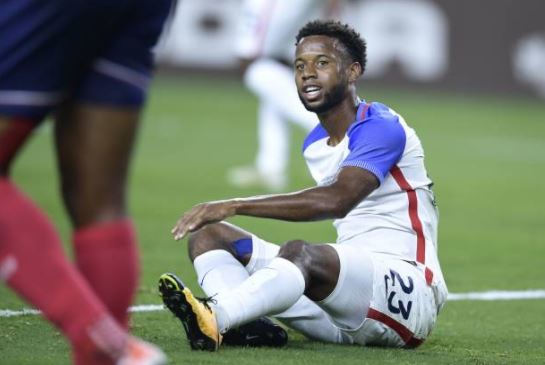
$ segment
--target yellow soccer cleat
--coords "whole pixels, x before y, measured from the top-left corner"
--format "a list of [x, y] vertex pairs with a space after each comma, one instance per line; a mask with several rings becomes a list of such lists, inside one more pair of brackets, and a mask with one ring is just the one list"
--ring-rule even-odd
[[193, 350], [198, 350], [217, 351], [222, 341], [222, 337], [218, 329], [214, 312], [208, 304], [208, 300], [194, 297], [189, 288], [185, 287], [181, 280], [171, 273], [164, 273], [159, 280], [159, 291], [164, 304], [181, 322], [185, 330], [190, 345]]

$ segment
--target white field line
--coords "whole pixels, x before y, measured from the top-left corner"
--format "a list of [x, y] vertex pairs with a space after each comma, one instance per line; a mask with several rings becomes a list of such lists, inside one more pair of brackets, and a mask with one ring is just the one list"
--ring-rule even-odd
[[[0, 310], [0, 318], [5, 317], [11, 317], [31, 315], [37, 315], [41, 313], [40, 311], [35, 309], [24, 308], [21, 310]], [[163, 305], [152, 304], [150, 305], [139, 305], [130, 307], [129, 312], [151, 312], [160, 311], [164, 309]]]
[[529, 299], [545, 299], [545, 290], [535, 290], [513, 291], [499, 291], [494, 291], [475, 292], [459, 293], [449, 293], [448, 300], [451, 301], [471, 300], [482, 301], [514, 300]]
[[[514, 300], [537, 299], [545, 299], [545, 290], [525, 290], [523, 291], [490, 291], [478, 292], [456, 293], [449, 293], [448, 301], [495, 301]], [[0, 318], [5, 317], [13, 317], [31, 315], [36, 315], [41, 314], [39, 310], [25, 308], [21, 310], [0, 310]], [[134, 306], [129, 309], [130, 312], [151, 312], [160, 311], [164, 309], [163, 305], [153, 304], [141, 305]]]

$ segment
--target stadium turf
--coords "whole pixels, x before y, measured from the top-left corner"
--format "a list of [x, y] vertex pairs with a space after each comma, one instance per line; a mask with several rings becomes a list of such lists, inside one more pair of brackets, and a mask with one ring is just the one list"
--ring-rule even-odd
[[[395, 91], [366, 87], [365, 83], [360, 86], [360, 94], [370, 100], [377, 100], [393, 106], [416, 129], [424, 144], [429, 172], [433, 180], [441, 213], [439, 250], [444, 272], [451, 292], [494, 290], [545, 289], [545, 195], [542, 190], [545, 177], [545, 106], [542, 101], [520, 97], [463, 96], [446, 93]], [[241, 190], [225, 185], [225, 172], [230, 166], [251, 163], [256, 146], [255, 99], [235, 80], [207, 77], [167, 76], [156, 79], [145, 115], [132, 171], [130, 202], [139, 232], [142, 251], [142, 278], [136, 304], [160, 304], [155, 285], [160, 274], [168, 270], [178, 273], [190, 287], [198, 292], [194, 273], [186, 257], [185, 242], [173, 242], [169, 230], [183, 210], [201, 201], [262, 193], [259, 189]], [[227, 365], [264, 364], [460, 364], [545, 364], [545, 299], [505, 301], [456, 301], [447, 304], [430, 339], [417, 350], [392, 350], [316, 344], [293, 332], [288, 347], [279, 350], [222, 348], [217, 354], [191, 352], [178, 322], [166, 311], [134, 314], [132, 324], [134, 333], [163, 347], [174, 364], [223, 364]], [[39, 316], [0, 317], [0, 364], [69, 364], [68, 348], [62, 336]], [[14, 171], [15, 179], [54, 219], [67, 243], [71, 234], [59, 201], [51, 128], [47, 125], [40, 129], [20, 157]], [[300, 238], [316, 242], [334, 240], [334, 232], [329, 222], [296, 224], [237, 217], [231, 221], [274, 242]], [[291, 166], [292, 190], [308, 186], [311, 182], [299, 152], [304, 132], [294, 129]], [[27, 306], [4, 287], [0, 285], [0, 309], [19, 310]]]

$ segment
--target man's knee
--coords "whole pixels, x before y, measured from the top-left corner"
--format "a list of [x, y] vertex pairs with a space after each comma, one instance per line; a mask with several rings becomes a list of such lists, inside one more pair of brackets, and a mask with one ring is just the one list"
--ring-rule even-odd
[[286, 242], [280, 249], [278, 256], [286, 259], [290, 261], [299, 260], [305, 253], [306, 247], [309, 244], [302, 240], [292, 240]]
[[302, 240], [293, 240], [285, 243], [280, 249], [278, 256], [292, 262], [302, 271], [306, 279], [312, 266], [312, 258], [313, 256], [311, 252], [313, 246]]
[[305, 295], [314, 300], [321, 300], [331, 293], [337, 282], [340, 270], [340, 262], [335, 250], [329, 245], [324, 244], [320, 245], [315, 245], [299, 240], [287, 242], [280, 250], [278, 257], [281, 257], [290, 261], [298, 267], [304, 276], [307, 287], [305, 291]]
[[196, 257], [212, 250], [216, 250], [220, 249], [225, 250], [234, 255], [234, 249], [231, 244], [226, 226], [222, 222], [208, 225], [189, 235], [188, 242], [188, 251], [191, 261], [194, 261]]
[[105, 222], [118, 220], [127, 217], [127, 212], [125, 198], [125, 194], [122, 188], [116, 184], [112, 184], [110, 191], [106, 192], [102, 189], [98, 189], [93, 185], [91, 181], [84, 181], [81, 177], [73, 178], [74, 179], [64, 176], [61, 182], [61, 190], [64, 202], [70, 217], [75, 227], [80, 228], [100, 222]]

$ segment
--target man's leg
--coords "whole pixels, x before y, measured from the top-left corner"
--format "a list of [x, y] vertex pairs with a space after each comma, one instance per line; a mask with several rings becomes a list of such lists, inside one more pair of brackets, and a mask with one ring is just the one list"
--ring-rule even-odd
[[267, 102], [260, 101], [258, 109], [257, 128], [258, 146], [254, 165], [237, 167], [229, 171], [228, 176], [228, 180], [232, 185], [240, 187], [259, 186], [263, 186], [272, 191], [280, 191], [286, 188], [287, 180], [287, 171], [289, 156], [289, 151], [290, 129], [285, 117]]
[[192, 261], [197, 274], [198, 280], [200, 285], [208, 296], [213, 296], [221, 292], [230, 290], [236, 287], [250, 276], [245, 267], [249, 262], [252, 252], [252, 235], [236, 226], [226, 223], [219, 223], [207, 226], [195, 233], [191, 234], [188, 241], [188, 251], [190, 260]]
[[244, 75], [244, 80], [245, 84], [253, 93], [257, 95], [261, 102], [273, 108], [285, 119], [298, 125], [306, 131], [309, 131], [316, 126], [319, 122], [315, 114], [306, 110], [299, 99], [294, 82], [293, 69], [272, 58], [260, 58], [253, 62], [247, 69]]
[[[263, 268], [279, 254], [280, 246], [265, 241], [233, 225], [224, 222], [207, 226], [191, 235], [188, 244], [190, 258], [194, 261], [194, 265], [198, 275], [199, 282], [208, 296], [212, 296], [225, 291], [233, 290], [245, 281], [250, 275]], [[310, 338], [317, 340], [336, 343], [343, 342], [342, 335], [338, 327], [333, 324], [328, 314], [306, 296], [302, 296], [296, 303], [285, 311], [274, 316], [283, 323]]]
[[[221, 223], [208, 226], [191, 235], [189, 241], [189, 253], [197, 272], [199, 282], [209, 296], [234, 289], [255, 272], [263, 268], [274, 258], [279, 254], [280, 246], [265, 241], [235, 226], [225, 223]], [[315, 340], [337, 343], [344, 342], [341, 331], [332, 322], [328, 314], [315, 303], [303, 295], [295, 304], [285, 311], [273, 316], [286, 325]], [[228, 342], [230, 336], [226, 336], [223, 342]]]
[[120, 324], [126, 328], [128, 324], [127, 310], [132, 301], [137, 285], [139, 267], [138, 250], [133, 226], [126, 210], [126, 183], [129, 164], [138, 124], [139, 110], [104, 107], [94, 105], [76, 104], [67, 106], [59, 114], [55, 129], [58, 160], [60, 169], [63, 198], [75, 230], [73, 236], [77, 267]]
[[373, 275], [373, 264], [371, 258], [361, 249], [345, 245], [310, 245], [302, 241], [291, 241], [281, 249], [278, 257], [274, 259], [264, 268], [258, 271], [236, 289], [230, 292], [217, 296], [216, 317], [220, 331], [224, 331], [232, 325], [237, 325], [265, 313], [277, 313], [293, 305], [303, 293], [318, 304], [330, 317], [334, 325], [341, 333], [337, 342], [351, 343], [352, 339], [338, 328], [349, 330], [357, 328], [363, 323], [372, 295]]
[[339, 261], [334, 249], [327, 245], [310, 245], [302, 241], [290, 241], [280, 249], [279, 255], [266, 266], [254, 274], [234, 290], [217, 296], [216, 314], [219, 328], [221, 332], [262, 315], [279, 313], [286, 310], [297, 302], [304, 294], [313, 301], [318, 301], [324, 299], [332, 292], [336, 285], [339, 272]]
[[[139, 267], [138, 249], [134, 229], [126, 210], [126, 182], [131, 153], [138, 125], [139, 114], [138, 110], [124, 109], [81, 104], [72, 104], [64, 107], [58, 116], [55, 127], [56, 144], [64, 202], [74, 227], [73, 240], [77, 268], [120, 325], [124, 328], [128, 328], [128, 308], [132, 302], [137, 286]], [[87, 354], [81, 352], [75, 354], [77, 364], [83, 364]]]
[[289, 152], [290, 122], [297, 124], [307, 132], [316, 126], [319, 122], [315, 114], [305, 110], [297, 95], [296, 89], [293, 81], [293, 71], [287, 66], [271, 58], [261, 58], [252, 62], [246, 70], [244, 76], [245, 85], [259, 98], [259, 107], [257, 119], [258, 145], [254, 166], [250, 167], [239, 167], [231, 170], [228, 175], [229, 182], [239, 187], [262, 185], [272, 191], [279, 191], [284, 189], [288, 181], [287, 170], [289, 159]]
[[68, 262], [61, 247], [60, 239], [49, 220], [33, 202], [21, 192], [7, 176], [7, 172], [14, 156], [24, 143], [35, 123], [31, 121], [4, 117], [0, 117], [0, 271], [0, 278], [17, 293], [43, 312], [45, 316], [63, 332], [71, 342], [74, 348], [91, 352], [100, 351], [104, 357], [109, 353], [113, 355], [122, 351], [126, 340], [126, 333], [116, 324], [82, 277]]
[[288, 168], [290, 141], [291, 131], [289, 127], [288, 122], [284, 116], [266, 100], [261, 100], [258, 109], [257, 132], [258, 137], [257, 142], [258, 147], [255, 161], [255, 165], [264, 183], [273, 191], [279, 191], [285, 189], [288, 181]]
[[[233, 225], [226, 223], [219, 223], [206, 227], [191, 235], [188, 242], [189, 257], [193, 261], [200, 285], [209, 297], [213, 297], [219, 292], [231, 290], [248, 278], [249, 274], [246, 267], [252, 255], [252, 247], [253, 235]], [[287, 343], [287, 333], [282, 328], [266, 318], [260, 318], [255, 321], [246, 325], [234, 328], [224, 335], [223, 343], [227, 345], [240, 346], [250, 346], [254, 347], [263, 346], [281, 347]], [[174, 290], [169, 290], [170, 283], [178, 288], [184, 286], [174, 274], [163, 274], [160, 280], [160, 290], [165, 305], [178, 317], [182, 317], [178, 311], [179, 307], [178, 292]], [[278, 246], [270, 244], [275, 249], [271, 256], [275, 255], [278, 250]]]
[[[242, 261], [247, 265], [246, 269], [258, 276], [262, 275], [264, 271], [274, 275], [275, 270], [287, 275], [285, 279], [289, 281], [286, 285], [297, 284], [297, 280], [293, 280], [293, 276], [301, 275], [300, 271], [290, 262], [282, 258], [274, 258], [278, 250], [277, 246], [268, 243], [254, 236], [247, 234], [230, 236], [228, 240], [224, 240], [221, 234], [216, 236], [223, 228], [216, 229], [217, 225], [211, 225], [205, 230], [201, 230], [190, 239], [190, 255], [198, 264], [198, 258], [222, 248], [226, 248], [224, 252], [232, 257], [228, 251], [233, 252], [230, 247], [224, 247], [229, 244], [229, 240], [237, 240], [252, 239], [252, 248], [253, 252]], [[279, 319], [308, 336], [318, 340], [337, 343], [344, 342], [342, 334], [339, 328], [333, 324], [329, 316], [320, 308], [306, 297], [300, 295], [299, 299], [289, 305], [278, 308], [259, 308], [259, 303], [237, 305], [245, 300], [235, 300], [231, 308], [235, 311], [240, 310], [239, 317], [244, 318], [230, 327], [235, 327], [259, 317], [245, 312], [260, 311], [263, 315], [281, 312], [289, 307], [287, 311], [279, 314]], [[223, 302], [222, 298], [232, 298], [245, 289], [239, 289], [252, 280], [253, 276], [246, 280], [238, 287], [231, 290], [223, 290], [215, 297], [220, 306]], [[201, 347], [198, 345], [194, 346], [190, 335], [190, 342], [193, 348], [213, 350], [217, 348], [214, 344], [216, 340], [212, 330], [207, 326], [205, 337], [206, 346]], [[278, 298], [261, 298], [265, 302], [279, 306]], [[202, 337], [202, 331], [198, 330], [194, 342], [198, 344]], [[325, 248], [331, 258], [335, 259], [335, 250]], [[280, 261], [273, 270], [270, 266], [271, 261]], [[226, 331], [229, 326], [221, 322], [219, 327]], [[203, 307], [202, 315], [209, 317], [207, 309]], [[288, 243], [288, 247], [297, 246], [300, 242]], [[321, 248], [315, 254], [323, 256]], [[216, 328], [216, 321], [208, 318], [214, 322], [212, 327]], [[183, 285], [180, 281], [180, 289], [185, 290]], [[216, 274], [221, 277], [221, 270]], [[214, 269], [214, 265], [210, 265], [210, 269]], [[274, 251], [270, 246], [276, 247]], [[286, 256], [291, 253], [285, 252]], [[252, 289], [256, 289], [251, 284]], [[204, 278], [206, 283], [206, 277], [209, 273]]]

